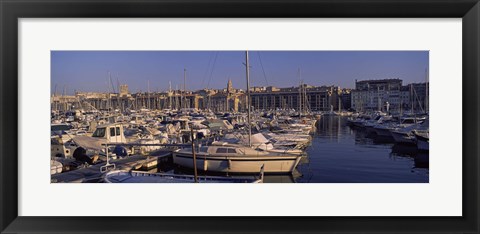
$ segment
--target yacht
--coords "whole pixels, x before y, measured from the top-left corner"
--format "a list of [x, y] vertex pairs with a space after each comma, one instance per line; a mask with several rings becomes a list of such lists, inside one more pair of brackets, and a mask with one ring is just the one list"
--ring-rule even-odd
[[[209, 146], [201, 146], [195, 154], [197, 170], [227, 173], [258, 173], [260, 167], [264, 166], [264, 172], [282, 174], [293, 173], [301, 158], [300, 155], [277, 153], [270, 152], [259, 149], [254, 149], [248, 146], [243, 146], [239, 145], [235, 146], [227, 145], [213, 145]], [[185, 148], [173, 152], [173, 159], [174, 163], [182, 167], [193, 168], [194, 161], [193, 159], [194, 155], [191, 148]]]
[[411, 144], [416, 144], [416, 140], [414, 132], [416, 130], [428, 130], [429, 126], [429, 122], [427, 118], [423, 123], [419, 124], [416, 124], [402, 129], [392, 130], [391, 133], [396, 143]]

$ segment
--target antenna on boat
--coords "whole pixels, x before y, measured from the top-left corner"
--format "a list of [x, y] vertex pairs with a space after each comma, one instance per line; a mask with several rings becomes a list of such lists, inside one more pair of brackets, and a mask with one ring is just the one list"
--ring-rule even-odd
[[115, 163], [110, 164], [109, 159], [108, 147], [108, 143], [106, 144], [105, 145], [106, 160], [106, 164], [105, 165], [100, 167], [100, 171], [103, 172], [105, 172], [109, 170], [114, 170], [116, 167]]
[[247, 88], [247, 98], [246, 102], [247, 106], [247, 120], [249, 136], [248, 142], [250, 147], [252, 146], [251, 143], [251, 129], [250, 110], [250, 88], [249, 69], [249, 61], [248, 50], [245, 52], [246, 56], [246, 70]]
[[261, 182], [262, 183], [263, 183], [264, 177], [264, 168], [265, 164], [262, 164], [260, 171], [260, 178], [259, 178]]

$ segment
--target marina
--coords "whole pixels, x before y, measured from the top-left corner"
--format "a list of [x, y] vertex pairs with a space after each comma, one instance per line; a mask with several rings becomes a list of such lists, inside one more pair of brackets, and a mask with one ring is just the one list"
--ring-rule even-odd
[[[385, 139], [369, 132], [362, 128], [349, 125], [349, 117], [327, 115], [320, 118], [315, 125], [315, 131], [308, 135], [311, 140], [305, 148], [302, 155], [277, 156], [277, 158], [292, 158], [296, 165], [288, 166], [286, 171], [274, 172], [267, 172], [263, 179], [263, 183], [390, 183], [394, 182], [413, 183], [421, 183], [428, 182], [429, 160], [429, 153], [415, 144], [407, 144], [390, 139]], [[135, 171], [135, 173], [164, 173], [172, 175], [194, 176], [193, 163], [191, 156], [192, 148], [185, 144], [166, 144], [148, 153], [121, 157], [114, 154], [114, 148], [110, 147], [111, 152], [109, 163], [116, 165], [115, 171]], [[221, 176], [227, 178], [244, 177], [245, 173], [252, 177], [259, 177], [261, 166], [267, 164], [268, 156], [255, 158], [263, 161], [251, 167], [251, 171], [235, 171], [235, 162], [231, 166], [231, 171], [219, 171], [214, 167], [220, 167], [223, 163], [227, 169], [230, 160], [226, 159], [216, 163], [214, 156], [205, 156], [204, 146], [196, 146], [198, 160], [197, 167], [198, 178]], [[107, 164], [105, 155], [100, 157], [105, 161], [89, 166], [82, 165], [80, 168], [65, 172], [52, 174], [52, 182], [103, 182], [107, 171], [102, 172], [101, 168]], [[204, 139], [202, 144], [210, 144], [216, 148], [231, 149], [243, 149], [237, 146], [225, 147], [225, 142], [216, 145], [211, 139]], [[191, 153], [183, 161], [175, 160], [183, 150], [184, 152]], [[64, 162], [66, 171], [69, 158], [61, 159], [57, 158], [57, 162]], [[249, 160], [249, 157], [237, 156], [243, 160]], [[70, 157], [70, 163], [75, 163], [75, 159]], [[125, 146], [132, 146], [135, 144], [118, 144]]]
[[[186, 91], [187, 69], [183, 69], [183, 88], [172, 90], [170, 82], [168, 93], [152, 92], [148, 81], [146, 93], [129, 94], [128, 85], [115, 85], [109, 71], [107, 80], [110, 92], [93, 94], [77, 93], [74, 98], [54, 93], [51, 99], [51, 183], [85, 183], [429, 183], [429, 147], [428, 82], [404, 85], [401, 79], [355, 80], [356, 89], [342, 89], [336, 86], [324, 87], [309, 86], [302, 81], [302, 71], [298, 68], [299, 86], [290, 88], [260, 87], [250, 87], [250, 67], [249, 52], [245, 50], [243, 60], [246, 90], [234, 89], [230, 78], [226, 89], [220, 90]], [[424, 77], [428, 81], [428, 76], [426, 71]]]

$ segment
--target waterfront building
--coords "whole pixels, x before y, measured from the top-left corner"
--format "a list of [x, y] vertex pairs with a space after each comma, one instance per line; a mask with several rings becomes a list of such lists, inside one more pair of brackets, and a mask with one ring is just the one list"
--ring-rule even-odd
[[402, 102], [401, 97], [402, 79], [382, 79], [380, 80], [370, 80], [356, 81], [355, 88], [352, 92], [352, 108], [358, 111], [386, 110], [386, 107], [389, 106], [389, 109], [399, 109]]
[[125, 85], [120, 85], [119, 92], [122, 97], [130, 95], [129, 94], [129, 92], [128, 85], [124, 84]]
[[340, 100], [341, 106], [338, 108], [342, 110], [347, 110], [351, 109], [351, 93], [352, 89], [343, 88], [345, 89], [341, 89], [340, 98]]
[[[399, 112], [413, 110], [417, 112], [425, 112], [428, 108], [428, 94], [427, 90], [428, 84], [424, 83], [416, 83], [403, 86], [401, 79], [384, 79], [380, 80], [370, 80], [356, 81], [355, 89], [342, 89], [337, 86], [312, 86], [305, 84], [295, 87], [279, 88], [272, 86], [251, 88], [251, 107], [255, 110], [294, 109], [302, 112], [315, 111], [333, 111], [353, 109], [359, 111], [365, 111], [386, 110], [388, 105], [390, 111]], [[184, 108], [199, 109], [209, 109], [216, 112], [224, 112], [229, 111], [240, 112], [246, 110], [246, 95], [244, 90], [234, 88], [231, 80], [229, 80], [225, 89], [205, 89], [194, 91], [170, 90], [163, 92], [145, 92], [129, 93], [128, 85], [121, 85], [118, 93], [108, 93], [76, 92], [74, 96], [59, 95], [51, 95], [51, 106], [52, 110], [65, 112], [74, 109], [95, 110], [116, 110], [120, 111], [145, 109], [180, 109]]]
[[252, 107], [256, 110], [294, 109], [304, 112], [307, 111], [327, 111], [338, 108], [340, 87], [336, 86], [323, 86], [317, 87], [304, 84], [298, 87], [283, 88], [269, 87], [255, 87], [251, 89], [251, 99]]
[[388, 106], [389, 111], [393, 111], [398, 112], [412, 110], [412, 106], [415, 112], [424, 112], [428, 103], [426, 83], [410, 84], [403, 87], [401, 79], [381, 79], [379, 80], [368, 80], [356, 81], [355, 89], [351, 91], [351, 108], [360, 111], [386, 111]]
[[218, 90], [215, 92], [209, 92], [204, 98], [205, 102], [203, 108], [213, 110], [211, 111], [218, 112], [233, 111], [235, 112], [242, 111], [246, 108], [244, 106], [246, 102], [246, 96], [244, 92], [233, 88], [232, 82], [230, 78], [227, 84], [227, 88], [222, 90]]

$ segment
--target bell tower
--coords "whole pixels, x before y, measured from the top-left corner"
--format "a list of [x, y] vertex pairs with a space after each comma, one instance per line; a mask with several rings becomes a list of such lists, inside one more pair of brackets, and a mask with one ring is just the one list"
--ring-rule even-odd
[[232, 83], [231, 79], [229, 79], [227, 85], [227, 91], [228, 93], [232, 93], [233, 91]]

